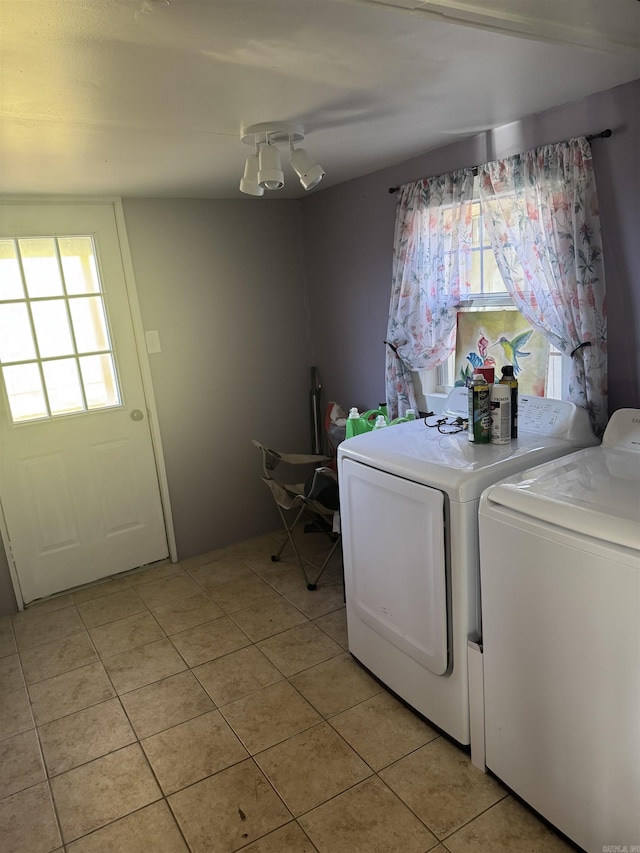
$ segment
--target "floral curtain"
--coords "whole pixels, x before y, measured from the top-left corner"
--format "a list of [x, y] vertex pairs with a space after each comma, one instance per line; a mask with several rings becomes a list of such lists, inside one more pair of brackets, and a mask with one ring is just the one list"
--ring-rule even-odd
[[392, 288], [387, 336], [386, 397], [390, 419], [404, 414], [407, 408], [417, 409], [411, 372], [436, 367], [444, 362], [455, 348], [456, 308], [469, 291], [471, 259], [473, 170], [467, 169], [405, 185], [400, 188], [397, 206], [393, 261]]
[[531, 324], [564, 354], [571, 356], [572, 365], [568, 399], [588, 409], [594, 433], [601, 436], [607, 421], [607, 329], [604, 268], [602, 254], [598, 205], [590, 145], [584, 137], [537, 149], [479, 167], [479, 182], [484, 221], [500, 271], [515, 305]]

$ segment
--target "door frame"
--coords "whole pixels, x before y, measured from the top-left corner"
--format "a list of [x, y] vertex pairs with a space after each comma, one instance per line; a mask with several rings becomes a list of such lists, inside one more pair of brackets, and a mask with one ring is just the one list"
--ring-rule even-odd
[[[21, 204], [45, 206], [49, 204], [81, 206], [85, 204], [105, 204], [113, 207], [128, 302], [148, 419], [154, 460], [156, 468], [170, 560], [175, 564], [178, 560], [175, 533], [171, 508], [168, 483], [155, 397], [147, 348], [126, 227], [122, 199], [118, 197], [85, 197], [63, 196], [30, 197], [8, 196], [0, 198], [0, 205]], [[20, 611], [24, 610], [24, 601], [12, 552], [0, 495], [0, 534], [9, 569], [17, 605]]]

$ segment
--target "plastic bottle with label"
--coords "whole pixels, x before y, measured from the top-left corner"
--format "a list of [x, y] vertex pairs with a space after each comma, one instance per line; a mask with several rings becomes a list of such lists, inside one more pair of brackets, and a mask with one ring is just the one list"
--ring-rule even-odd
[[511, 389], [505, 384], [496, 383], [491, 387], [490, 396], [491, 422], [491, 443], [500, 444], [506, 444], [511, 442]]
[[512, 365], [506, 365], [502, 367], [502, 375], [498, 384], [507, 385], [511, 390], [511, 439], [517, 438], [518, 432], [518, 381], [515, 377], [514, 373], [514, 369]]

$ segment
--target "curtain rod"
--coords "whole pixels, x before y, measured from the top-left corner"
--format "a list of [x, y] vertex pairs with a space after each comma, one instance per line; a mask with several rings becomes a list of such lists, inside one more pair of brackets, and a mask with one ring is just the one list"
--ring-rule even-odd
[[[586, 136], [586, 140], [590, 142], [596, 139], [603, 138], [609, 138], [612, 134], [612, 129], [605, 129], [599, 133], [588, 135]], [[391, 194], [395, 193], [399, 191], [400, 187], [390, 187], [387, 191]], [[474, 169], [475, 174], [477, 174], [478, 165]]]

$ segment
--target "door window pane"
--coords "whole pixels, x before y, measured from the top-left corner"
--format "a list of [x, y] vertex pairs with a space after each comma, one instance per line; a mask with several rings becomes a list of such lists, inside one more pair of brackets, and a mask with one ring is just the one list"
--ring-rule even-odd
[[0, 361], [4, 363], [29, 360], [35, 358], [35, 348], [26, 303], [7, 303], [0, 305]]
[[52, 415], [67, 414], [84, 410], [84, 404], [77, 366], [75, 359], [61, 359], [42, 363], [46, 388]]
[[31, 306], [39, 351], [42, 358], [74, 354], [74, 350], [66, 307], [66, 303], [64, 299], [33, 302]]
[[0, 301], [14, 299], [19, 299], [23, 298], [22, 279], [19, 266], [15, 245], [12, 240], [0, 240]]
[[52, 237], [22, 239], [18, 241], [28, 293], [30, 298], [47, 297], [62, 295], [63, 289], [58, 260], [55, 249], [55, 242]]
[[100, 285], [95, 260], [94, 246], [92, 238], [87, 236], [59, 237], [58, 242], [65, 283], [66, 290], [69, 295], [100, 292]]
[[109, 343], [102, 297], [98, 296], [69, 300], [71, 314], [78, 352], [92, 352], [109, 349]]
[[2, 368], [13, 423], [47, 417], [48, 413], [39, 369], [37, 364], [31, 363], [22, 365], [8, 366]]
[[112, 356], [109, 354], [80, 357], [80, 363], [81, 373], [87, 401], [87, 408], [92, 409], [120, 405], [119, 395]]
[[13, 423], [122, 405], [120, 393], [93, 237], [85, 236], [40, 237], [0, 240], [0, 359]]

